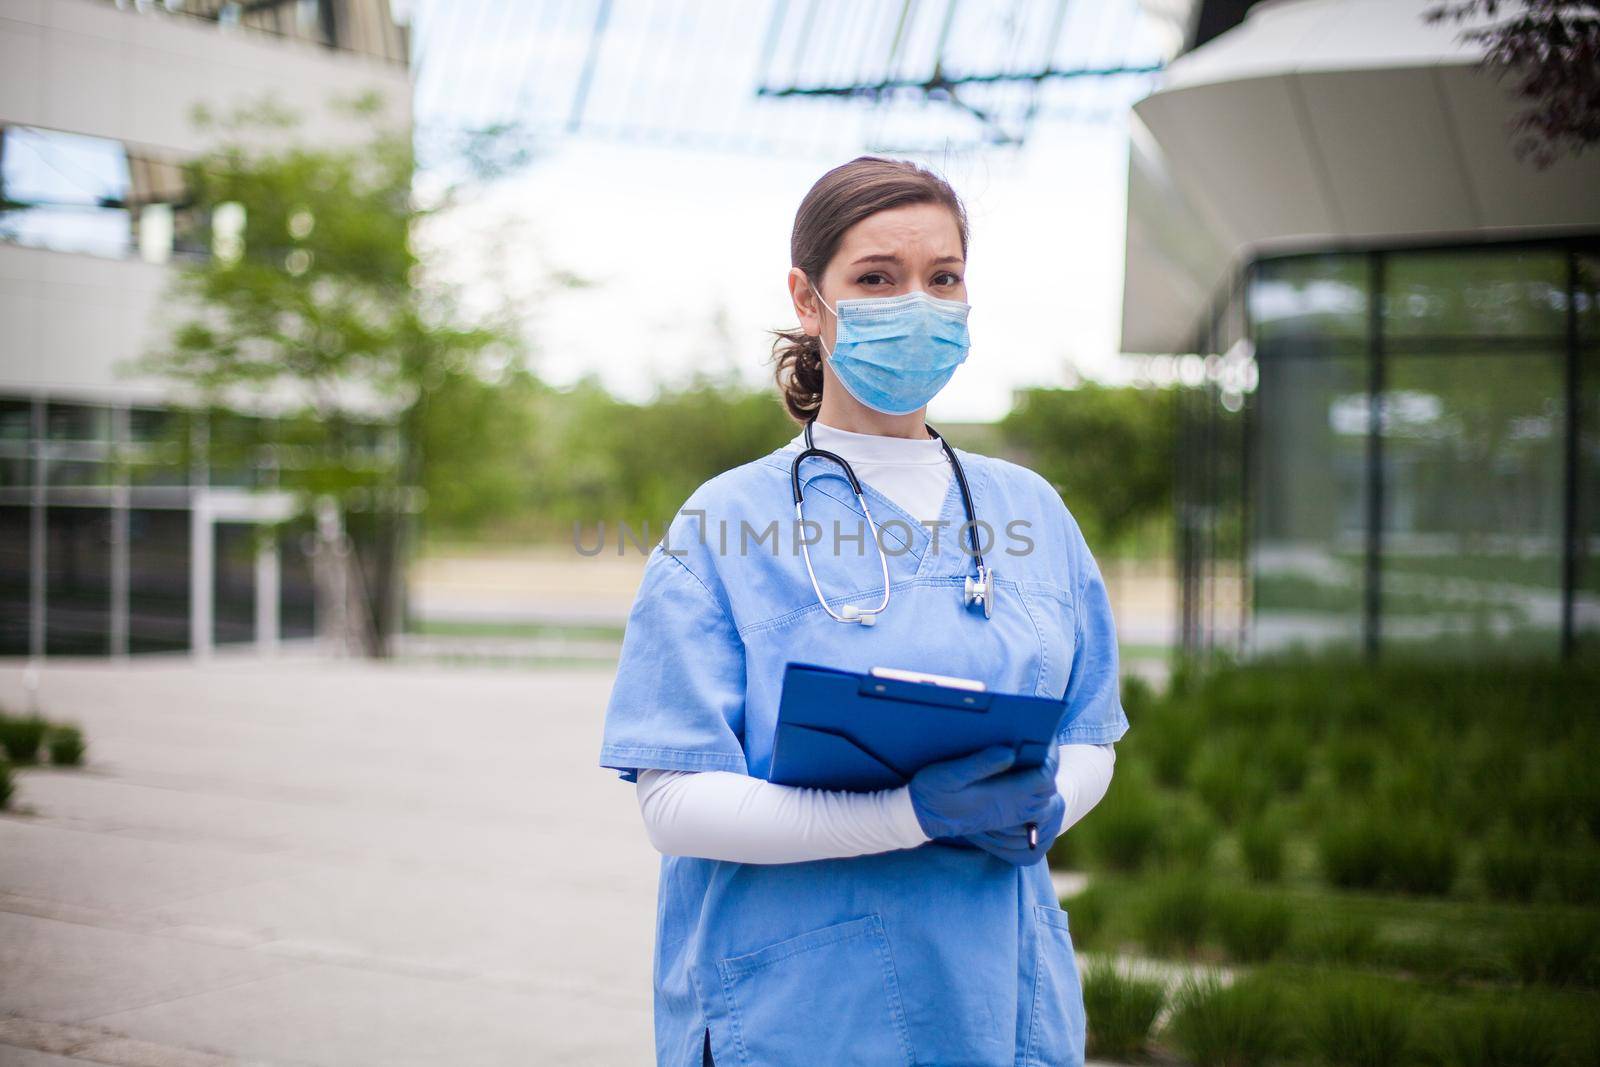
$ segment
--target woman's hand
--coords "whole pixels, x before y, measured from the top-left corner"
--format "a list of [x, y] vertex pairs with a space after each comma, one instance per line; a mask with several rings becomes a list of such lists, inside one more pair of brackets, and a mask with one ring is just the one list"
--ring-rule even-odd
[[996, 745], [965, 757], [930, 764], [917, 771], [908, 784], [913, 807], [920, 825], [930, 838], [966, 836], [1021, 825], [1030, 821], [1042, 825], [1047, 819], [1052, 799], [1060, 800], [1055, 780], [1056, 761], [1048, 759], [1039, 767], [1008, 771], [1016, 757], [1010, 746]]
[[967, 835], [967, 840], [995, 856], [1017, 866], [1029, 865], [1044, 860], [1049, 848], [1061, 831], [1066, 811], [1066, 800], [1057, 792], [1048, 802], [1046, 814], [1041, 818], [1033, 820], [1037, 828], [1037, 846], [1030, 848], [1025, 824]]

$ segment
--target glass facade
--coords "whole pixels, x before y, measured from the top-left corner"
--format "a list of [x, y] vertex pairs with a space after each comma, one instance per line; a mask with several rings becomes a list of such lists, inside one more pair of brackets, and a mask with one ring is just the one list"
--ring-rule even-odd
[[1178, 512], [1184, 649], [1193, 654], [1221, 649], [1245, 657], [1299, 646], [1461, 656], [1477, 650], [1565, 656], [1600, 647], [1600, 379], [1600, 236], [1582, 236], [1534, 242], [1317, 252], [1258, 259], [1236, 277], [1197, 342], [1208, 372], [1180, 413]]
[[[269, 493], [278, 485], [286, 426], [244, 414], [89, 402], [57, 396], [0, 396], [0, 655], [102, 655], [187, 651], [195, 646], [194, 620], [208, 618], [210, 646], [255, 642], [262, 615], [275, 619], [280, 640], [316, 637], [313, 523], [304, 517], [275, 522]], [[386, 470], [397, 457], [393, 428], [362, 424], [347, 462]], [[201, 530], [210, 544], [209, 612], [195, 612], [193, 540]], [[374, 558], [375, 524], [357, 510], [344, 518], [364, 562]], [[276, 567], [262, 566], [262, 555], [276, 543]], [[257, 597], [270, 596], [264, 613]]]

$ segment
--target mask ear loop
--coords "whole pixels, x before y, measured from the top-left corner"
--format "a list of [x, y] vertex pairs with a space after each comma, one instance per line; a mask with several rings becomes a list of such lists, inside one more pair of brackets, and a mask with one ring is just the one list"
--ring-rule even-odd
[[[836, 325], [838, 321], [838, 313], [836, 308], [828, 305], [808, 276], [807, 281], [814, 294], [822, 305], [835, 315]], [[825, 360], [831, 360], [831, 354], [822, 338], [822, 330], [819, 322], [819, 332], [818, 337], [819, 347], [823, 348]]]

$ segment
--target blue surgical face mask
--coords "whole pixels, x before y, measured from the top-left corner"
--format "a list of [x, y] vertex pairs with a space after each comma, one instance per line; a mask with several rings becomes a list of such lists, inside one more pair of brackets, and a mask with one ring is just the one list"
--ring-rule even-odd
[[919, 289], [895, 296], [839, 300], [836, 309], [816, 295], [836, 316], [836, 341], [830, 353], [824, 343], [825, 356], [841, 383], [859, 402], [882, 413], [900, 415], [921, 409], [943, 388], [966, 357], [970, 341], [966, 322], [970, 306], [967, 302], [932, 297]]

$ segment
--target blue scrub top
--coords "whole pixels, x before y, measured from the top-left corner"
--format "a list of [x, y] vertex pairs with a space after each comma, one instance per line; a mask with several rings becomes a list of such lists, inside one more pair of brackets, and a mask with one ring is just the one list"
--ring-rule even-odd
[[[1119, 696], [1116, 633], [1101, 574], [1072, 515], [1044, 478], [1014, 463], [957, 449], [988, 544], [981, 544], [998, 589], [991, 619], [963, 605], [963, 580], [974, 572], [972, 557], [956, 543], [965, 515], [952, 477], [937, 536], [865, 482], [863, 490], [889, 556], [892, 602], [874, 627], [840, 623], [823, 612], [799, 554], [790, 479], [792, 453], [779, 450], [708, 480], [686, 502], [650, 554], [629, 619], [606, 717], [599, 763], [634, 783], [637, 768], [732, 771], [766, 778], [770, 765], [782, 675], [791, 659], [858, 671], [887, 666], [981, 679], [991, 690], [1054, 696], [1081, 711], [1057, 737], [1059, 743], [1114, 743], [1129, 727]], [[1072, 940], [1044, 861], [1018, 868], [983, 851], [928, 842], [914, 849], [790, 864], [753, 864], [665, 855], [661, 858], [653, 983], [658, 1064], [700, 1066], [706, 1030], [718, 1066], [790, 1064], [1076, 1065], [1084, 1061], [1085, 1017]], [[805, 512], [818, 580], [831, 605], [876, 606], [882, 595], [882, 569], [853, 493], [836, 464], [811, 457], [802, 466]]]

